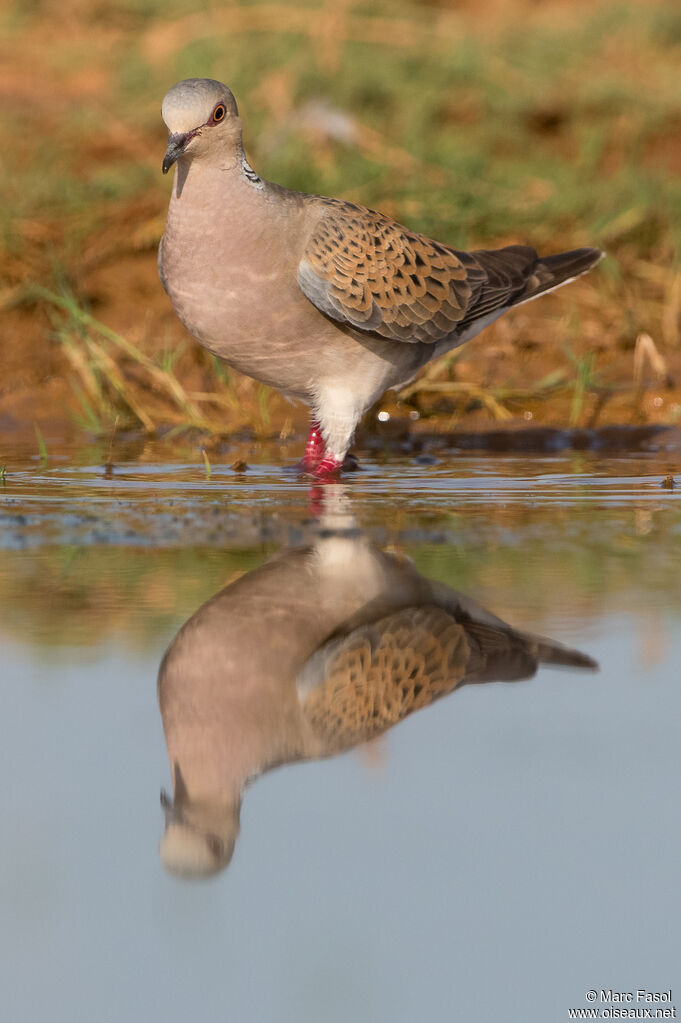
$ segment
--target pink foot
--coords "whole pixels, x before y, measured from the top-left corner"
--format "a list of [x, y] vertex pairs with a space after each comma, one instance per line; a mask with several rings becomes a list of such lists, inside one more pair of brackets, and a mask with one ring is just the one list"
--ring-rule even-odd
[[343, 467], [343, 462], [327, 454], [323, 458], [312, 472], [313, 476], [320, 481], [336, 479], [340, 474]]

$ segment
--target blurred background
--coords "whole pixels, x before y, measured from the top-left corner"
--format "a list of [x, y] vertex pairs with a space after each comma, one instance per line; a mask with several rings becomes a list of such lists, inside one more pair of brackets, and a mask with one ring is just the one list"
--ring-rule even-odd
[[2, 10], [1, 130], [4, 194], [1, 216], [0, 303], [4, 324], [0, 349], [0, 435], [81, 436], [131, 429], [149, 434], [196, 430], [208, 445], [223, 434], [282, 439], [301, 431], [306, 417], [273, 392], [219, 365], [183, 332], [157, 279], [156, 254], [171, 185], [160, 173], [166, 134], [159, 112], [163, 95], [179, 78], [213, 76], [233, 88], [244, 121], [247, 155], [259, 173], [288, 187], [344, 197], [384, 211], [410, 227], [459, 247], [491, 247], [521, 241], [548, 252], [592, 243], [607, 249], [608, 259], [589, 277], [505, 317], [468, 346], [429, 368], [417, 383], [381, 406], [440, 430], [537, 423], [568, 426], [681, 421], [681, 278], [677, 269], [681, 226], [681, 8], [676, 0], [486, 0], [323, 0], [198, 4], [189, 0], [64, 0], [59, 4], [7, 0]]

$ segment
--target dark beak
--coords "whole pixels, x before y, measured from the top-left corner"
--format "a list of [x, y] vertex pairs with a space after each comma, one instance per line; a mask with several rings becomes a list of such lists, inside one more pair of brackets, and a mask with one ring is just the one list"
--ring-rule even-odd
[[163, 160], [162, 167], [163, 174], [166, 174], [172, 166], [184, 152], [188, 143], [194, 136], [195, 132], [189, 132], [185, 133], [169, 134], [167, 149]]
[[178, 809], [174, 806], [172, 797], [163, 789], [161, 789], [160, 798], [160, 802], [164, 813], [166, 825], [170, 823], [181, 819], [181, 815]]

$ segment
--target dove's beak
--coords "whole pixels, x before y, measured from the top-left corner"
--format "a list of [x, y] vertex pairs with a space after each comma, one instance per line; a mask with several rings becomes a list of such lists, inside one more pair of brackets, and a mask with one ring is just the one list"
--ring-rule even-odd
[[190, 140], [195, 136], [196, 132], [192, 131], [191, 132], [170, 134], [168, 138], [168, 143], [162, 166], [163, 174], [166, 174], [172, 166], [185, 151]]

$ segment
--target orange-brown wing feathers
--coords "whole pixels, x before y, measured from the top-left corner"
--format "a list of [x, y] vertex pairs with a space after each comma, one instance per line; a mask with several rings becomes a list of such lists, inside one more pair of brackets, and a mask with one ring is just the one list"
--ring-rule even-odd
[[406, 230], [386, 216], [343, 201], [324, 200], [325, 211], [308, 242], [299, 269], [298, 279], [302, 290], [315, 305], [331, 317], [396, 340], [435, 342], [451, 334], [463, 318], [479, 283], [454, 251], [421, 235]]
[[298, 279], [303, 292], [322, 311], [333, 318], [396, 340], [435, 342], [463, 332], [475, 309], [475, 319], [489, 311], [507, 305], [526, 282], [528, 269], [537, 261], [534, 250], [517, 246], [514, 260], [492, 259], [488, 270], [473, 253], [459, 252], [417, 233], [409, 231], [382, 214], [339, 200], [323, 200], [325, 210], [308, 242], [299, 267]]
[[305, 715], [315, 734], [325, 742], [326, 752], [345, 749], [381, 733], [414, 711], [426, 706], [452, 690], [465, 679], [470, 653], [464, 628], [447, 611], [432, 605], [406, 608], [371, 623], [360, 626], [347, 635], [333, 638], [321, 647], [305, 665], [297, 681], [299, 698]]
[[306, 245], [297, 273], [302, 292], [319, 310], [334, 319], [390, 339], [411, 342], [435, 342], [463, 338], [478, 322], [478, 329], [512, 305], [557, 287], [591, 268], [603, 256], [599, 250], [585, 248], [540, 259], [534, 249], [519, 244], [496, 250], [459, 251], [402, 227], [391, 218], [343, 200], [313, 198], [324, 209]]

